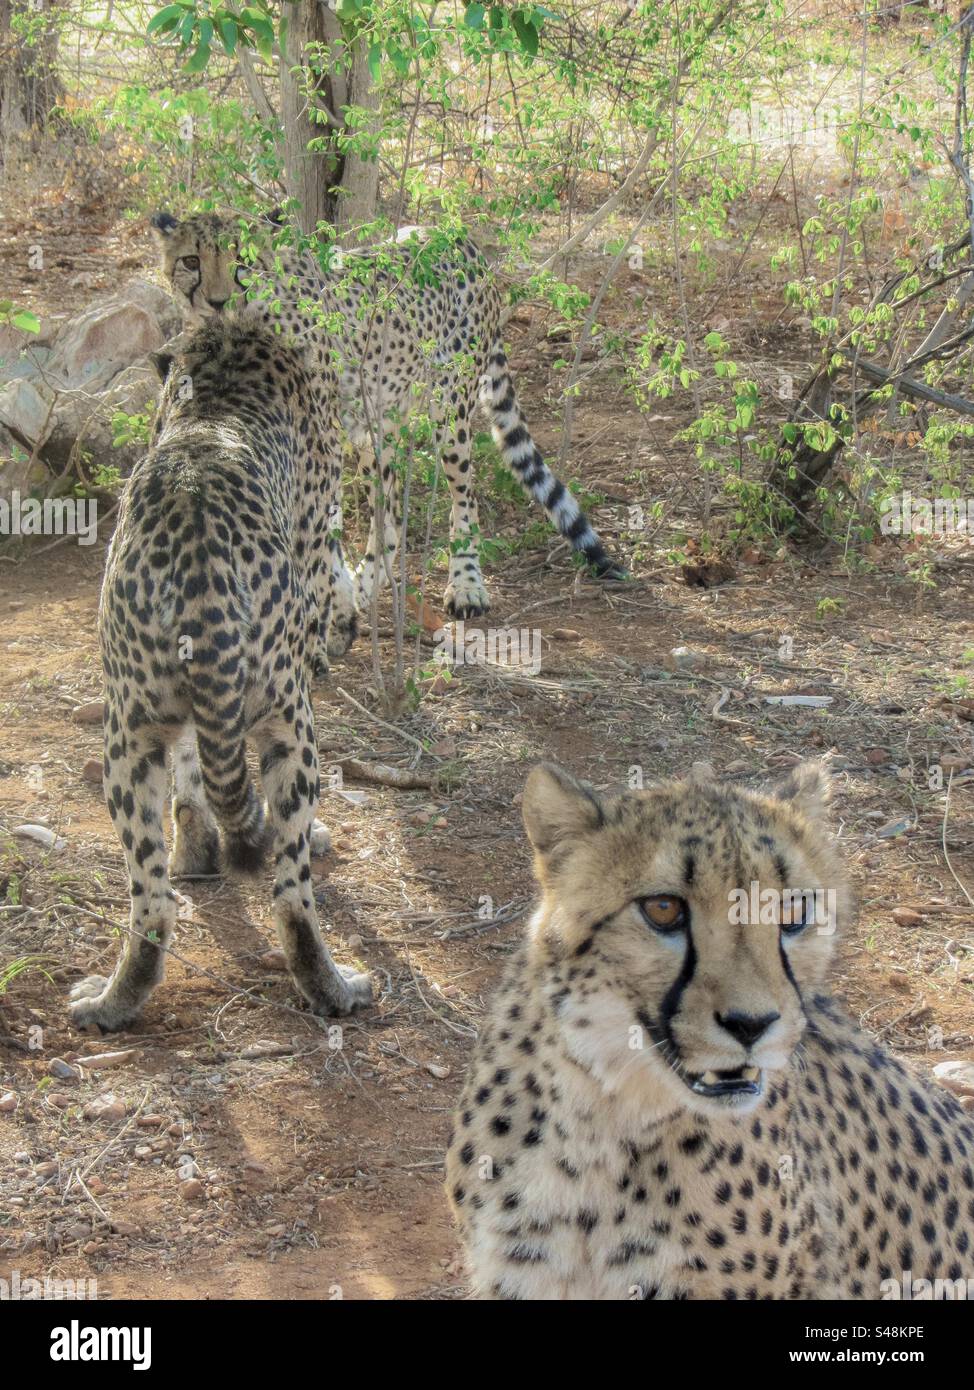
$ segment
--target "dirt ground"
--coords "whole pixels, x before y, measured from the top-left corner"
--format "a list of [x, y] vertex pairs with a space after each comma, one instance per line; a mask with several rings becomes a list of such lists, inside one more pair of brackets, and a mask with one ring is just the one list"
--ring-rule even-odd
[[[674, 408], [641, 414], [612, 376], [590, 379], [577, 406], [569, 472], [606, 497], [598, 517], [614, 548], [633, 562], [633, 582], [604, 588], [580, 577], [554, 537], [488, 567], [495, 625], [531, 628], [542, 644], [539, 674], [474, 664], [387, 726], [374, 696], [369, 641], [363, 638], [314, 693], [323, 771], [349, 756], [417, 770], [431, 785], [406, 792], [354, 779], [323, 790], [321, 814], [333, 830], [334, 852], [315, 866], [320, 910], [334, 955], [373, 972], [376, 1008], [333, 1033], [303, 1012], [273, 953], [268, 878], [177, 884], [187, 898], [167, 975], [137, 1028], [108, 1041], [68, 1027], [64, 1003], [71, 983], [91, 972], [110, 973], [128, 911], [123, 865], [98, 784], [82, 773], [100, 754], [100, 730], [74, 713], [102, 693], [94, 623], [109, 520], [89, 550], [70, 542], [0, 558], [0, 962], [33, 958], [0, 998], [0, 1093], [13, 1092], [12, 1108], [0, 1113], [0, 1276], [96, 1280], [99, 1297], [462, 1299], [465, 1285], [441, 1183], [449, 1120], [480, 1014], [530, 911], [533, 878], [517, 805], [528, 767], [552, 758], [601, 787], [625, 782], [637, 766], [648, 781], [706, 760], [719, 774], [759, 783], [805, 756], [830, 755], [835, 785], [834, 823], [859, 892], [860, 914], [845, 943], [837, 990], [864, 1027], [918, 1067], [974, 1055], [974, 708], [962, 681], [974, 648], [974, 567], [966, 544], [933, 552], [933, 589], [907, 578], [903, 543], [885, 540], [856, 575], [833, 553], [752, 554], [719, 589], [690, 588], [666, 557], [691, 495], [692, 462]], [[522, 309], [510, 327], [514, 366], [542, 449], [557, 456], [558, 344], [546, 341], [542, 317]], [[751, 317], [750, 348], [770, 377], [796, 340], [774, 318], [756, 335]], [[529, 509], [498, 500], [486, 509], [486, 529], [515, 539], [537, 520]], [[736, 274], [736, 300], [716, 297], [714, 311], [734, 321], [743, 302], [760, 316], [760, 279]], [[667, 500], [667, 524], [633, 534], [628, 505]], [[638, 274], [616, 285], [613, 313], [638, 319]], [[114, 1066], [71, 1076], [73, 1061], [119, 1048], [129, 1053]], [[23, 823], [46, 824], [64, 843], [50, 851], [12, 832]], [[83, 243], [93, 286], [110, 277], [94, 235]], [[767, 704], [766, 695], [828, 696], [823, 708]], [[668, 670], [677, 647], [697, 654], [691, 669]], [[125, 234], [133, 262], [148, 261], [148, 243]], [[383, 634], [379, 648], [388, 671], [392, 641]]]

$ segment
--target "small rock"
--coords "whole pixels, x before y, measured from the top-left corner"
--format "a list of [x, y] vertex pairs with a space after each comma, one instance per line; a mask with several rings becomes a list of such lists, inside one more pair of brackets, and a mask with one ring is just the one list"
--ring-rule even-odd
[[87, 1104], [84, 1108], [83, 1113], [84, 1118], [90, 1120], [102, 1120], [106, 1122], [115, 1122], [124, 1119], [126, 1108], [123, 1102], [119, 1100], [111, 1093], [105, 1093]]
[[181, 1182], [179, 1189], [181, 1198], [186, 1201], [191, 1201], [200, 1200], [204, 1194], [204, 1187], [202, 1182], [196, 1178], [189, 1178]]
[[955, 1093], [963, 1097], [974, 1097], [974, 1062], [966, 1061], [948, 1061], [937, 1064], [933, 1069], [933, 1074], [941, 1084]]
[[94, 785], [102, 785], [104, 769], [102, 759], [92, 758], [87, 760], [82, 769], [81, 774], [82, 780]]
[[450, 1076], [450, 1070], [449, 1066], [444, 1065], [433, 1062], [427, 1062], [424, 1067], [431, 1075], [438, 1079], [444, 1079]]
[[144, 1128], [159, 1128], [164, 1122], [164, 1116], [156, 1114], [144, 1114], [139, 1116], [136, 1122], [137, 1126]]
[[663, 664], [666, 669], [672, 672], [702, 669], [707, 663], [707, 658], [705, 654], [693, 650], [684, 646], [673, 649], [663, 657]]
[[18, 1096], [13, 1092], [5, 1092], [0, 1098], [0, 1113], [11, 1113], [17, 1108], [18, 1102]]
[[105, 707], [105, 701], [97, 700], [85, 703], [75, 708], [72, 713], [72, 718], [75, 723], [86, 725], [99, 725], [103, 723]]
[[355, 933], [346, 938], [346, 945], [351, 949], [357, 949], [364, 944], [362, 936], [356, 933]]
[[52, 1058], [48, 1068], [49, 1073], [59, 1079], [76, 1081], [81, 1079], [82, 1074], [79, 1068], [70, 1064], [59, 1058]]
[[910, 979], [908, 973], [901, 971], [892, 971], [888, 978], [889, 984], [897, 989], [906, 990], [910, 989]]
[[272, 970], [283, 971], [287, 969], [287, 961], [283, 949], [275, 948], [262, 953], [259, 957], [259, 963], [263, 968]]
[[582, 640], [582, 634], [577, 630], [566, 628], [559, 628], [554, 630], [551, 635], [552, 640], [562, 642], [577, 642]]
[[724, 770], [727, 774], [734, 775], [743, 774], [749, 771], [749, 766], [745, 759], [736, 759], [728, 764]]
[[63, 849], [67, 843], [64, 838], [56, 836], [54, 832], [45, 826], [33, 823], [29, 823], [14, 828], [14, 834], [33, 841], [49, 849]]
[[915, 927], [921, 925], [924, 919], [922, 914], [912, 909], [901, 907], [893, 909], [892, 914], [893, 919], [900, 925], [906, 927]]
[[889, 754], [885, 749], [874, 747], [867, 750], [865, 756], [866, 762], [871, 765], [876, 766], [882, 765], [889, 761]]

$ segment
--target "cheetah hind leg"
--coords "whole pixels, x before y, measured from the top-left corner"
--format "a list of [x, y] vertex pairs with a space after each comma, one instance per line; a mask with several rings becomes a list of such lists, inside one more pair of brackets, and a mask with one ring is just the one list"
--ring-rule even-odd
[[[124, 758], [110, 759], [108, 736], [105, 751], [105, 784], [111, 816], [124, 849], [129, 878], [131, 905], [130, 928], [111, 978], [93, 974], [72, 987], [68, 1014], [79, 1029], [95, 1024], [107, 1033], [125, 1028], [137, 1019], [145, 1002], [163, 976], [166, 949], [175, 924], [176, 906], [168, 875], [162, 819], [166, 789], [166, 752], [163, 743], [128, 735]], [[145, 774], [137, 781], [130, 773], [140, 764]]]
[[320, 822], [314, 820], [318, 781], [312, 710], [306, 700], [293, 725], [274, 718], [253, 733], [260, 756], [269, 819], [274, 831], [275, 867], [274, 913], [278, 934], [293, 980], [315, 1014], [326, 1016], [347, 1015], [372, 1003], [372, 986], [368, 975], [334, 963], [321, 936], [312, 890], [310, 857]]
[[173, 847], [170, 859], [170, 873], [173, 877], [184, 878], [210, 877], [220, 873], [220, 840], [218, 827], [204, 792], [195, 728], [188, 724], [181, 734], [172, 750], [173, 778], [172, 811]]

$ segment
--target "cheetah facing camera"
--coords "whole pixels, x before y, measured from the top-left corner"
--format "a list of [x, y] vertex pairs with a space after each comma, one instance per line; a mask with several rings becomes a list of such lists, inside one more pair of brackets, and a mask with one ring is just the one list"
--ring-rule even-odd
[[[90, 977], [72, 989], [72, 1020], [114, 1031], [132, 1022], [160, 978], [177, 911], [169, 875], [203, 875], [217, 872], [220, 829], [229, 866], [254, 870], [272, 841], [275, 857], [274, 911], [277, 928], [295, 984], [316, 1013], [341, 1015], [371, 1000], [369, 978], [333, 964], [319, 932], [311, 889], [310, 845], [318, 796], [318, 763], [308, 679], [321, 621], [327, 621], [335, 563], [326, 510], [340, 488], [337, 426], [321, 378], [309, 371], [300, 352], [257, 326], [219, 320], [194, 335], [178, 358], [156, 360], [165, 382], [153, 446], [131, 474], [108, 558], [98, 621], [106, 683], [104, 782], [108, 806], [126, 856], [131, 892], [131, 930], [112, 978]], [[173, 750], [173, 853], [167, 868], [163, 817], [168, 749]], [[246, 737], [256, 745], [269, 820], [248, 776], [245, 753]]]
[[448, 1154], [447, 1182], [476, 1292], [484, 1298], [586, 1299], [667, 1298], [878, 1299], [905, 1275], [954, 1281], [974, 1275], [974, 1124], [952, 1097], [902, 1065], [847, 1019], [826, 994], [836, 925], [847, 915], [847, 890], [824, 823], [825, 782], [821, 768], [807, 763], [767, 795], [691, 781], [603, 798], [552, 766], [537, 768], [527, 781], [523, 813], [543, 894], [526, 940], [497, 994], [476, 1046]]
[[[399, 540], [402, 517], [393, 441], [410, 412], [424, 396], [452, 499], [449, 576], [443, 602], [451, 617], [466, 618], [484, 614], [490, 605], [479, 563], [479, 525], [472, 470], [473, 416], [478, 399], [488, 414], [496, 447], [527, 493], [542, 506], [552, 524], [603, 578], [618, 579], [626, 572], [609, 556], [571, 492], [551, 472], [531, 436], [519, 404], [500, 334], [501, 300], [497, 285], [476, 245], [466, 237], [432, 239], [425, 229], [404, 228], [405, 241], [350, 251], [343, 262], [325, 269], [314, 256], [280, 244], [262, 250], [251, 264], [237, 261], [240, 221], [206, 213], [179, 220], [166, 212], [153, 217], [164, 273], [191, 320], [220, 313], [241, 300], [244, 286], [252, 293], [246, 311], [302, 336], [317, 362], [330, 363], [334, 352], [339, 355], [342, 424], [347, 438], [358, 451], [363, 469], [381, 480], [382, 523], [375, 502], [365, 557], [339, 597], [339, 618], [369, 613], [374, 586], [386, 582]], [[279, 225], [270, 232], [277, 244], [284, 240]]]

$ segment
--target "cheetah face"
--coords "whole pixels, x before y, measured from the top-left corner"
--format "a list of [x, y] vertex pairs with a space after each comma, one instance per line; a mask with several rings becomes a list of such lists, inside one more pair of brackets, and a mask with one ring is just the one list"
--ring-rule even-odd
[[202, 214], [179, 221], [168, 213], [157, 213], [151, 220], [161, 252], [164, 275], [192, 321], [198, 322], [223, 310], [242, 287], [240, 276], [247, 274], [237, 261], [234, 223], [215, 214]]
[[525, 789], [524, 816], [544, 897], [532, 927], [529, 957], [551, 982], [550, 994], [569, 1052], [610, 1090], [623, 1091], [649, 1118], [680, 1106], [707, 1114], [743, 1114], [758, 1107], [776, 1073], [790, 1064], [806, 1028], [805, 997], [821, 988], [829, 969], [838, 921], [845, 911], [846, 889], [823, 822], [827, 788], [821, 768], [807, 763], [775, 791], [762, 796], [745, 790], [690, 782], [603, 798], [551, 766], [534, 770]]

